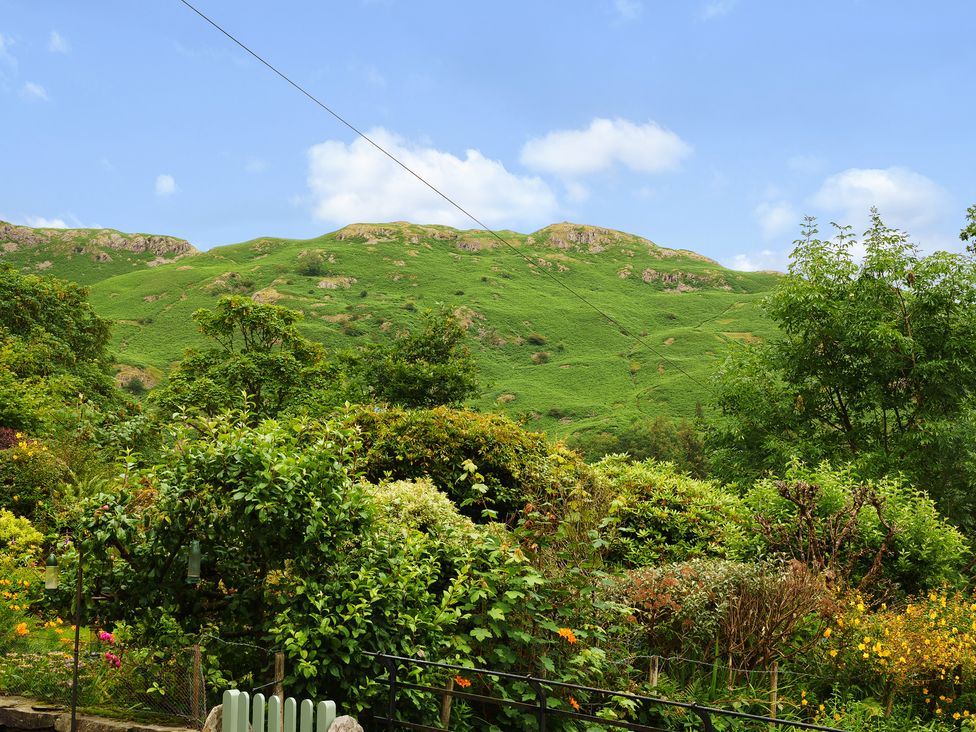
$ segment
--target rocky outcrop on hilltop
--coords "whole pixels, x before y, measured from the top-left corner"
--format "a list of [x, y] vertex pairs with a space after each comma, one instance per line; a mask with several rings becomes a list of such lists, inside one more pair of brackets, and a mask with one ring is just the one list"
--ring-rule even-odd
[[660, 246], [645, 238], [619, 231], [600, 227], [564, 222], [550, 225], [533, 233], [529, 238], [531, 242], [543, 244], [562, 250], [570, 250], [598, 254], [612, 247], [639, 247], [651, 255], [659, 258], [682, 257], [715, 264], [713, 260], [691, 251], [671, 249]]
[[5, 252], [47, 246], [77, 254], [90, 254], [104, 261], [110, 261], [110, 256], [104, 250], [127, 251], [137, 253], [147, 253], [171, 259], [199, 253], [187, 240], [169, 236], [142, 234], [125, 234], [111, 229], [80, 229], [34, 228], [16, 225], [0, 221], [0, 251]]

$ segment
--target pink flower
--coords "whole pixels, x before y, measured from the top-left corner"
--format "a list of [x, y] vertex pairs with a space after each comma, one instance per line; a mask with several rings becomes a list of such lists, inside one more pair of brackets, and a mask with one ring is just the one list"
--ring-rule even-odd
[[107, 663], [115, 668], [119, 668], [121, 663], [120, 657], [110, 651], [109, 651], [104, 654]]
[[115, 639], [113, 634], [109, 632], [105, 631], [100, 631], [98, 638], [103, 642], [109, 643], [110, 645], [115, 643]]

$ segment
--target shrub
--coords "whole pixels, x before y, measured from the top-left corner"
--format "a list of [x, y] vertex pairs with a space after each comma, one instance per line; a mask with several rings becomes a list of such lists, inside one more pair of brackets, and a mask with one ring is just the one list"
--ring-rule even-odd
[[871, 481], [860, 481], [850, 467], [833, 468], [826, 462], [814, 469], [796, 461], [787, 470], [783, 480], [772, 478], [759, 481], [746, 493], [745, 502], [756, 514], [751, 534], [760, 542], [759, 552], [795, 558], [828, 573], [828, 578], [837, 586], [854, 585], [871, 586], [875, 592], [884, 591], [883, 585], [898, 585], [904, 592], [962, 582], [962, 570], [971, 551], [963, 535], [940, 516], [933, 501], [921, 491], [908, 486], [894, 478]]
[[837, 680], [841, 685], [856, 687], [882, 701], [889, 715], [895, 702], [911, 705], [915, 712], [930, 718], [957, 719], [976, 715], [976, 693], [973, 682], [976, 672], [976, 600], [975, 596], [941, 590], [910, 597], [896, 608], [884, 605], [872, 610], [857, 593], [849, 597], [825, 632], [819, 653], [833, 668]]
[[474, 522], [462, 515], [446, 495], [437, 490], [429, 479], [382, 482], [378, 485], [362, 485], [372, 505], [376, 525], [395, 537], [408, 530], [420, 531], [452, 549], [459, 549], [467, 543], [475, 529]]
[[[427, 477], [461, 507], [462, 512], [477, 520], [482, 518], [482, 508], [496, 511], [500, 518], [513, 517], [531, 501], [541, 506], [565, 489], [577, 484], [591, 486], [594, 477], [579, 456], [558, 446], [550, 445], [543, 434], [528, 432], [506, 417], [440, 407], [414, 410], [393, 409], [379, 410], [363, 407], [347, 414], [348, 423], [360, 430], [361, 444], [356, 452], [356, 469], [370, 482], [377, 483], [383, 480], [410, 480]], [[560, 517], [566, 512], [563, 506], [557, 510]]]
[[782, 564], [766, 563], [751, 564], [718, 560], [695, 560], [689, 562], [639, 569], [627, 573], [617, 586], [620, 597], [636, 611], [633, 643], [641, 653], [665, 655], [674, 654], [700, 660], [731, 661], [734, 666], [747, 668], [764, 667], [774, 660], [792, 657], [809, 650], [818, 640], [829, 602], [829, 596], [822, 581], [799, 563]]
[[26, 566], [37, 559], [43, 539], [43, 535], [33, 527], [28, 519], [15, 515], [4, 509], [0, 509], [0, 562], [0, 566]]
[[305, 276], [321, 276], [325, 271], [325, 259], [320, 251], [314, 250], [304, 250], [297, 256], [297, 268], [298, 274]]
[[46, 445], [37, 440], [18, 433], [16, 444], [3, 451], [0, 457], [0, 509], [5, 509], [33, 521], [44, 521], [49, 519], [56, 493], [68, 476], [67, 468], [60, 459], [51, 453]]
[[746, 540], [745, 531], [751, 517], [741, 499], [711, 482], [697, 480], [681, 474], [671, 464], [652, 461], [630, 463], [623, 454], [605, 458], [595, 466], [596, 473], [609, 482], [617, 496], [610, 509], [611, 525], [608, 559], [628, 567], [683, 561], [701, 557], [737, 558]]

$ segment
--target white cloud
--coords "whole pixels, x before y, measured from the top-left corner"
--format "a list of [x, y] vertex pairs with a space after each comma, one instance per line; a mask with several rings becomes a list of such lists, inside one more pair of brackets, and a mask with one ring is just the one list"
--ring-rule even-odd
[[264, 172], [267, 168], [267, 162], [261, 158], [253, 157], [249, 157], [245, 164], [245, 170], [250, 173], [259, 173]]
[[27, 226], [35, 228], [68, 228], [68, 224], [61, 218], [48, 218], [40, 216], [25, 216], [24, 221]]
[[161, 174], [157, 176], [155, 183], [155, 189], [156, 195], [162, 197], [171, 195], [177, 192], [178, 190], [174, 177], [168, 174]]
[[22, 96], [28, 99], [35, 100], [48, 101], [49, 97], [44, 87], [36, 83], [27, 81], [23, 86], [21, 92]]
[[727, 15], [732, 11], [737, 4], [739, 0], [710, 0], [703, 5], [701, 12], [701, 16], [703, 20], [710, 20]]
[[814, 204], [828, 211], [841, 214], [839, 222], [852, 224], [857, 232], [866, 226], [869, 208], [875, 205], [888, 225], [915, 233], [933, 225], [950, 210], [951, 202], [948, 192], [926, 176], [902, 167], [891, 167], [886, 169], [874, 169], [852, 168], [828, 177], [811, 200]]
[[18, 65], [16, 59], [10, 51], [13, 41], [9, 38], [0, 33], [0, 61], [9, 66], [14, 68]]
[[[332, 140], [310, 147], [308, 183], [312, 195], [315, 215], [320, 219], [335, 222], [406, 220], [468, 227], [472, 221], [360, 137], [349, 144]], [[369, 132], [371, 138], [414, 171], [489, 225], [509, 225], [517, 222], [534, 223], [549, 221], [557, 208], [556, 198], [550, 188], [539, 178], [512, 174], [499, 162], [486, 157], [474, 149], [467, 150], [463, 158], [433, 148], [414, 144], [382, 128]]]
[[789, 233], [797, 231], [802, 217], [791, 204], [782, 201], [773, 203], [767, 201], [761, 203], [755, 208], [754, 215], [759, 225], [763, 239], [767, 241], [780, 238]]
[[787, 268], [788, 252], [770, 250], [769, 248], [757, 251], [737, 254], [731, 259], [730, 268], [739, 271], [776, 271], [785, 272]]
[[569, 201], [575, 203], [582, 203], [589, 199], [590, 195], [590, 190], [584, 185], [578, 182], [570, 180], [565, 183], [566, 196]]
[[60, 53], [65, 54], [69, 52], [70, 46], [57, 30], [52, 30], [49, 35], [48, 50], [53, 53]]
[[676, 169], [682, 160], [691, 153], [692, 148], [675, 133], [665, 129], [653, 122], [637, 125], [627, 120], [595, 118], [585, 130], [554, 130], [543, 137], [529, 140], [521, 150], [521, 160], [527, 167], [569, 177], [591, 174], [620, 165], [638, 172], [655, 173]]
[[619, 16], [625, 20], [634, 20], [643, 13], [644, 7], [642, 0], [614, 0], [614, 8]]

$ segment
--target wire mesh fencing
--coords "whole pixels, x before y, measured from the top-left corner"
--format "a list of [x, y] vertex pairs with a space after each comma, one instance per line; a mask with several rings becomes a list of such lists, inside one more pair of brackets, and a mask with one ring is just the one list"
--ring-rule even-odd
[[[77, 707], [85, 711], [110, 716], [145, 718], [156, 721], [171, 721], [201, 729], [209, 708], [206, 679], [202, 671], [201, 651], [198, 646], [166, 652], [136, 648], [124, 649], [102, 639], [93, 631], [83, 631], [78, 660]], [[15, 648], [7, 648], [0, 658], [0, 694], [21, 696], [66, 709], [71, 706], [74, 681], [74, 646], [72, 634], [65, 633], [56, 648], [45, 642], [24, 643]]]

